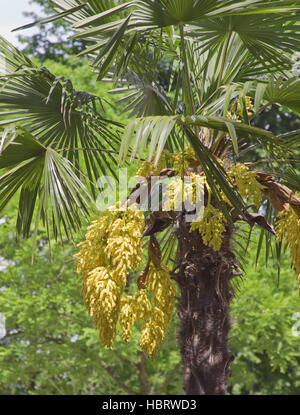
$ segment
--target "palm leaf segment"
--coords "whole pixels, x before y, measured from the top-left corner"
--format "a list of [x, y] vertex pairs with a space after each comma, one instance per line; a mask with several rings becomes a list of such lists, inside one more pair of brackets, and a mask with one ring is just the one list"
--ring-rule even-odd
[[[91, 199], [81, 179], [88, 181], [93, 195], [95, 195], [95, 183], [101, 174], [115, 173], [114, 166], [116, 162], [115, 157], [118, 152], [120, 129], [119, 124], [107, 121], [97, 108], [102, 105], [98, 98], [83, 91], [76, 91], [69, 79], [57, 78], [45, 68], [38, 68], [20, 52], [1, 37], [0, 42], [0, 128], [6, 127], [2, 137], [0, 161], [0, 169], [5, 169], [0, 179], [0, 211], [4, 208], [16, 191], [21, 189], [17, 229], [18, 235], [28, 236], [37, 200], [40, 200], [36, 210], [37, 225], [41, 217], [49, 232], [51, 227], [56, 238], [64, 229], [68, 237], [81, 226], [81, 217], [87, 217], [88, 205], [91, 210]], [[23, 126], [15, 129], [15, 124]]]
[[36, 203], [38, 205], [36, 211], [36, 224], [35, 235], [37, 232], [37, 228], [40, 218], [44, 223], [49, 234], [51, 226], [55, 237], [61, 234], [61, 229], [65, 230], [67, 236], [71, 237], [72, 232], [80, 230], [82, 217], [88, 218], [88, 209], [91, 204], [92, 200], [86, 188], [78, 178], [70, 162], [60, 154], [50, 147], [46, 147], [38, 141], [25, 129], [21, 127], [13, 127], [3, 135], [1, 142], [0, 169], [4, 169], [4, 173], [0, 178], [0, 212], [19, 189], [20, 191], [17, 227], [17, 235], [29, 236]]
[[82, 91], [76, 91], [70, 80], [54, 76], [45, 68], [38, 68], [11, 45], [0, 37], [0, 65], [5, 71], [0, 78], [0, 115], [2, 119], [0, 125], [4, 126], [18, 122], [28, 129], [43, 145], [58, 150], [79, 169], [80, 151], [84, 152], [85, 167], [90, 181], [95, 183], [101, 171], [104, 175], [108, 172], [114, 174], [113, 166], [115, 162], [114, 154], [117, 150], [119, 142], [118, 128], [113, 123], [106, 120], [98, 111], [100, 98]]

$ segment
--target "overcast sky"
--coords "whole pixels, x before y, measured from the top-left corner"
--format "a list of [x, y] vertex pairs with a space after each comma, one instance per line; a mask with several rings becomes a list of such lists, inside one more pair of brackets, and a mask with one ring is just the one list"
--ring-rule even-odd
[[22, 12], [27, 11], [32, 11], [39, 12], [41, 8], [34, 4], [30, 4], [30, 0], [0, 0], [0, 35], [4, 37], [16, 46], [18, 46], [17, 39], [18, 34], [31, 35], [29, 34], [34, 33], [38, 30], [36, 28], [32, 28], [24, 30], [19, 32], [15, 32], [11, 33], [11, 30], [15, 28], [26, 24], [31, 23], [32, 19], [22, 15]]

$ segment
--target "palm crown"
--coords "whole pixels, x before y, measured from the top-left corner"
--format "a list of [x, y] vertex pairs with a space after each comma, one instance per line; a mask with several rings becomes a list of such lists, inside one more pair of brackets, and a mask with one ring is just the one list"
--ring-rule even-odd
[[[282, 220], [278, 228], [279, 237], [287, 234], [295, 266], [300, 273], [299, 254], [295, 240], [295, 229], [300, 229], [299, 214], [300, 200], [293, 192], [300, 188], [295, 165], [299, 140], [299, 130], [278, 137], [271, 132], [255, 127], [255, 118], [269, 106], [277, 104], [300, 114], [300, 79], [292, 71], [296, 52], [299, 48], [299, 4], [294, 1], [251, 0], [242, 1], [188, 0], [104, 1], [52, 0], [55, 14], [43, 21], [65, 18], [76, 32], [73, 37], [87, 40], [87, 48], [80, 54], [88, 56], [99, 80], [110, 80], [114, 85], [113, 94], [123, 94], [120, 102], [127, 102], [126, 109], [134, 119], [125, 126], [106, 119], [102, 110], [102, 101], [93, 95], [75, 90], [70, 80], [57, 78], [44, 68], [39, 68], [2, 38], [0, 48], [2, 68], [0, 99], [3, 117], [2, 126], [10, 126], [2, 133], [0, 167], [4, 172], [0, 179], [0, 211], [17, 191], [21, 189], [17, 229], [18, 233], [28, 237], [36, 204], [36, 230], [40, 217], [57, 237], [64, 230], [68, 236], [81, 227], [81, 218], [89, 216], [96, 193], [94, 184], [101, 174], [115, 173], [115, 167], [131, 159], [144, 159], [142, 167], [148, 174], [155, 171], [163, 175], [174, 171], [205, 176], [212, 211], [206, 213], [206, 227], [193, 225], [192, 230], [199, 231], [205, 244], [217, 251], [221, 249], [222, 240], [215, 246], [207, 234], [209, 219], [226, 234], [228, 225], [239, 219], [262, 227], [258, 253], [265, 233], [268, 245], [277, 212]], [[146, 274], [150, 280], [163, 279], [166, 271], [160, 259], [171, 260], [176, 256], [174, 238], [168, 229], [162, 236], [162, 256], [154, 234], [173, 224], [175, 219], [172, 214], [160, 229], [154, 224], [162, 218], [151, 219], [144, 234], [150, 236], [149, 261], [140, 281], [140, 288], [144, 288]], [[260, 171], [254, 170], [247, 156], [255, 148], [262, 161]], [[249, 204], [258, 191], [263, 195], [261, 216]], [[86, 298], [89, 311], [96, 314], [95, 321], [100, 330], [106, 324], [91, 302], [91, 298]], [[129, 303], [122, 312], [124, 337], [128, 339]], [[90, 264], [85, 268], [87, 252], [82, 248], [80, 272], [91, 272]], [[148, 345], [145, 332], [143, 339], [144, 348], [151, 356], [157, 348]], [[110, 288], [125, 287], [127, 268], [124, 264], [124, 278]], [[104, 279], [106, 259], [101, 258], [98, 266]], [[104, 239], [103, 249], [112, 261], [119, 262], [104, 247], [110, 239]], [[170, 299], [175, 294], [170, 284], [165, 287]], [[110, 346], [112, 341], [102, 334], [102, 342]], [[136, 309], [139, 319], [146, 319], [147, 315]], [[136, 244], [136, 235], [129, 230], [132, 244]], [[281, 244], [277, 240], [276, 251], [279, 258]], [[86, 278], [84, 292], [87, 297], [89, 283]], [[161, 268], [161, 274], [155, 274], [155, 265]], [[130, 268], [138, 268], [133, 257]], [[149, 301], [141, 298], [138, 291], [136, 301]], [[169, 320], [172, 311], [164, 309]], [[159, 164], [167, 153], [166, 164]], [[95, 236], [92, 232], [87, 240]]]

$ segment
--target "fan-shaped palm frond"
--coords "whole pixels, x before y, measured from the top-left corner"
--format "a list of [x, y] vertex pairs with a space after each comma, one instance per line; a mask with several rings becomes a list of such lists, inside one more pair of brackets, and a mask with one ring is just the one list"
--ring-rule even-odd
[[57, 78], [45, 68], [38, 68], [1, 37], [0, 44], [0, 56], [1, 68], [6, 69], [0, 76], [0, 109], [1, 125], [7, 125], [15, 123], [19, 123], [24, 126], [45, 146], [61, 151], [63, 156], [72, 162], [78, 168], [80, 164], [80, 155], [82, 151], [85, 168], [90, 181], [95, 182], [101, 173], [105, 174], [109, 172], [114, 174], [115, 156], [118, 150], [119, 138], [118, 130], [121, 125], [107, 120], [101, 115], [97, 107], [102, 104], [100, 98], [82, 91], [76, 91], [69, 79]]
[[285, 106], [289, 108], [293, 111], [300, 115], [300, 80], [297, 76], [289, 79], [286, 78], [284, 79], [280, 77], [277, 80], [270, 78], [269, 82], [265, 90], [264, 97], [270, 104], [279, 104]]
[[[53, 15], [36, 21], [21, 27], [22, 28], [29, 28], [39, 23], [45, 23], [57, 20], [62, 19], [62, 18], [71, 24], [75, 24], [75, 23], [84, 19], [93, 18], [96, 14], [104, 12], [113, 8], [113, 10], [118, 3], [114, 0], [86, 0], [88, 1], [80, 0], [50, 0], [50, 2], [53, 7], [54, 14]], [[21, 28], [17, 28], [13, 30], [18, 30]]]
[[[123, 6], [120, 5], [97, 15], [93, 19], [87, 18], [82, 20], [73, 26], [79, 28], [91, 26], [96, 26], [96, 30], [102, 26], [97, 26], [98, 23], [102, 23], [103, 19], [108, 16], [119, 15], [120, 11], [128, 8], [132, 9], [132, 25], [135, 29], [150, 30], [148, 29], [167, 27], [172, 25], [185, 24], [198, 21], [204, 18], [217, 18], [223, 16], [246, 15], [253, 15], [281, 13], [290, 13], [294, 11], [299, 11], [299, 6], [292, 1], [273, 1], [251, 0], [242, 1], [238, 0], [224, 1], [220, 1], [208, 0], [204, 1], [194, 0], [161, 0], [157, 1], [147, 0], [142, 1], [136, 1], [126, 2]], [[56, 4], [61, 3], [56, 0]]]
[[[176, 111], [176, 105], [167, 93], [171, 86], [172, 81], [172, 77], [177, 76], [178, 72], [176, 62], [172, 66], [168, 60], [164, 60], [164, 55], [162, 49], [158, 47], [153, 49], [153, 43], [150, 49], [150, 45], [146, 45], [142, 48], [135, 47], [135, 56], [131, 61], [130, 68], [124, 68], [124, 71], [116, 67], [111, 79], [113, 83], [116, 73], [121, 77], [118, 83], [118, 88], [110, 91], [111, 94], [124, 94], [118, 103], [126, 103], [127, 105], [124, 111], [130, 111], [129, 117], [136, 116], [140, 117], [145, 116], [152, 116], [173, 113]], [[147, 66], [142, 64], [147, 60]]]
[[209, 19], [198, 22], [195, 26], [191, 27], [189, 34], [197, 38], [198, 44], [201, 51], [210, 50], [217, 50], [224, 46], [229, 50], [235, 34], [247, 49], [263, 67], [270, 70], [274, 69], [290, 68], [291, 62], [291, 51], [297, 47], [299, 40], [299, 27], [298, 22], [299, 18], [299, 14], [295, 13], [290, 15], [288, 23], [285, 16], [281, 14], [275, 15], [262, 14], [261, 16], [253, 15], [239, 15], [215, 19]]
[[72, 232], [77, 231], [81, 228], [83, 218], [88, 218], [92, 203], [92, 199], [85, 186], [80, 180], [69, 160], [64, 157], [53, 149], [45, 146], [22, 127], [11, 128], [3, 136], [1, 141], [0, 170], [5, 169], [0, 178], [0, 211], [4, 208], [13, 196], [20, 190], [17, 226], [17, 236], [29, 237], [33, 217], [35, 211], [35, 235], [37, 231], [40, 219], [42, 219], [49, 233], [51, 227], [56, 238], [60, 234], [63, 228], [68, 237], [72, 236]]
[[[288, 53], [291, 48], [296, 47], [299, 37], [299, 27], [297, 23], [299, 16], [300, 6], [293, 1], [286, 0], [280, 1], [245, 0], [217, 1], [211, 0], [202, 1], [196, 0], [161, 0], [153, 2], [152, 0], [136, 1], [131, 1], [120, 4], [114, 1], [104, 2], [87, 1], [83, 4], [80, 0], [54, 0], [53, 4], [57, 14], [49, 17], [48, 21], [64, 18], [70, 22], [76, 32], [74, 38], [85, 39], [92, 42], [92, 46], [87, 48], [86, 52], [98, 51], [98, 56], [96, 62], [100, 69], [100, 78], [104, 73], [106, 67], [112, 63], [119, 53], [123, 54], [125, 43], [128, 48], [128, 42], [135, 43], [137, 32], [146, 35], [152, 30], [159, 29], [186, 24], [191, 25], [192, 32], [196, 33], [201, 43], [201, 48], [213, 50], [217, 48], [224, 47], [227, 51], [232, 35], [236, 33], [250, 53], [268, 70], [286, 67], [291, 63]], [[43, 23], [47, 22], [44, 18]]]

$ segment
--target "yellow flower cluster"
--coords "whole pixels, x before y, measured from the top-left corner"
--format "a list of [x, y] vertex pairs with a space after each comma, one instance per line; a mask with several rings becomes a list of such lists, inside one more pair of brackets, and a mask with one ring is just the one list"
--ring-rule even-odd
[[82, 291], [89, 314], [93, 316], [95, 326], [99, 331], [99, 337], [102, 344], [110, 348], [112, 348], [116, 332], [116, 324], [118, 317], [120, 305], [120, 296], [116, 282], [113, 280], [113, 276], [108, 273], [106, 267], [100, 267], [91, 271], [84, 282]]
[[135, 321], [139, 322], [146, 319], [150, 316], [151, 310], [151, 304], [147, 296], [145, 288], [137, 291], [133, 296], [124, 296], [121, 300], [121, 310], [119, 322], [121, 327], [123, 340], [127, 343], [129, 343], [133, 326]]
[[189, 174], [190, 179], [190, 183], [186, 180], [184, 181], [179, 177], [177, 176], [171, 179], [169, 183], [169, 189], [164, 193], [164, 198], [163, 211], [177, 211], [181, 210], [183, 202], [188, 201], [194, 205], [198, 202], [197, 198], [199, 199], [203, 193], [203, 189], [202, 185], [206, 182], [204, 176], [199, 176], [194, 173]]
[[153, 162], [145, 161], [143, 161], [136, 175], [138, 176], [147, 177], [152, 173], [156, 172], [157, 169], [155, 169], [154, 164]]
[[298, 275], [297, 279], [299, 284], [299, 297], [300, 295], [300, 237], [299, 239], [300, 231], [300, 218], [291, 207], [289, 210], [283, 210], [278, 214], [279, 220], [277, 221], [276, 228], [277, 237], [278, 241], [286, 239], [289, 246], [292, 260], [295, 267]]
[[108, 235], [104, 252], [111, 265], [112, 269], [118, 280], [118, 285], [124, 287], [126, 284], [126, 278], [129, 270], [136, 270], [140, 265], [142, 253], [141, 237], [144, 227], [144, 217], [142, 212], [129, 209], [127, 214], [120, 217], [116, 216], [107, 229]]
[[193, 173], [190, 174], [191, 179], [191, 183], [185, 183], [185, 189], [184, 187], [185, 195], [185, 200], [189, 200], [191, 203], [195, 205], [195, 204], [200, 201], [198, 200], [200, 196], [203, 196], [204, 192], [204, 184], [206, 184], [206, 177], [204, 176], [200, 177]]
[[[123, 340], [127, 343], [129, 343], [134, 323], [143, 321], [143, 326], [141, 330], [140, 344], [143, 351], [153, 358], [157, 351], [165, 336], [169, 322], [172, 316], [175, 300], [176, 291], [174, 282], [171, 280], [168, 268], [162, 264], [160, 267], [157, 267], [150, 261], [147, 277], [147, 288], [139, 290], [132, 296], [124, 296], [121, 300], [120, 326], [121, 326]], [[153, 307], [148, 296], [153, 295]]]
[[[227, 118], [232, 119], [233, 119], [237, 122], [241, 122], [241, 118], [243, 118], [243, 112], [240, 103], [238, 102], [236, 109], [236, 111], [234, 111], [235, 104], [233, 103], [231, 106], [230, 111], [227, 111]], [[253, 107], [252, 100], [251, 102], [251, 97], [247, 96], [245, 96], [245, 100], [247, 115], [250, 116], [251, 116], [252, 113], [250, 111]]]
[[[228, 175], [233, 181], [237, 187], [239, 192], [241, 196], [249, 201], [253, 201], [253, 202], [258, 209], [261, 204], [261, 192], [264, 187], [257, 181], [254, 173], [244, 164], [239, 163], [231, 166], [227, 173]], [[222, 193], [222, 195], [225, 201], [230, 204], [230, 203]]]
[[141, 333], [140, 343], [142, 350], [152, 358], [154, 357], [159, 347], [165, 336], [168, 325], [171, 319], [174, 307], [176, 291], [175, 285], [166, 266], [162, 264], [161, 267], [156, 267], [151, 261], [147, 278], [147, 288], [150, 294], [154, 295], [153, 303], [154, 305], [150, 315], [150, 320], [143, 325]]
[[127, 210], [108, 210], [90, 226], [86, 235], [86, 240], [79, 245], [81, 249], [77, 256], [77, 272], [82, 275], [83, 284], [82, 293], [89, 314], [93, 316], [95, 325], [99, 331], [100, 340], [103, 345], [112, 348], [116, 334], [116, 325], [120, 311], [122, 293], [126, 284], [126, 278], [129, 271], [137, 269], [140, 265], [142, 254], [141, 238], [144, 227], [144, 217], [142, 212], [131, 208]]
[[[226, 229], [225, 228], [226, 219], [221, 211], [217, 209], [209, 203], [204, 209], [202, 219], [199, 214], [199, 221], [196, 221], [191, 224], [190, 232], [198, 229], [201, 234], [204, 244], [211, 247], [216, 251], [220, 250], [223, 239], [223, 235]], [[263, 186], [257, 181], [254, 173], [244, 164], [239, 163], [231, 166], [227, 173], [230, 178], [237, 188], [242, 197], [254, 203], [257, 208], [261, 205], [261, 193]], [[225, 202], [232, 205], [222, 190], [220, 190], [221, 196]], [[206, 186], [210, 192], [207, 182]]]
[[190, 232], [197, 230], [199, 231], [202, 237], [204, 244], [208, 246], [213, 248], [215, 251], [219, 251], [221, 247], [223, 239], [223, 235], [226, 230], [224, 225], [227, 221], [222, 212], [220, 211], [210, 204], [209, 204], [204, 208], [203, 217], [200, 213], [199, 217], [199, 221], [192, 222], [190, 228]]
[[148, 177], [152, 172], [154, 176], [159, 176], [160, 172], [165, 168], [167, 167], [168, 161], [172, 159], [172, 155], [171, 154], [168, 150], [164, 150], [159, 160], [158, 164], [156, 168], [154, 166], [154, 162], [144, 161], [142, 162], [140, 167], [136, 174], [137, 176]]
[[173, 163], [173, 167], [177, 174], [181, 175], [182, 176], [186, 173], [189, 166], [192, 161], [196, 161], [198, 159], [197, 158], [194, 151], [191, 147], [186, 146], [184, 149], [184, 164], [183, 161], [183, 156], [182, 151], [175, 154], [172, 161]]
[[183, 182], [180, 177], [175, 177], [170, 180], [169, 184], [169, 188], [167, 190], [164, 194], [164, 199], [163, 210], [168, 211], [172, 211], [181, 210], [182, 204], [184, 200], [183, 197]]
[[102, 345], [112, 348], [117, 330], [117, 322], [119, 321], [123, 339], [127, 344], [130, 340], [132, 330], [135, 322], [143, 322], [140, 341], [141, 348], [153, 358], [165, 336], [167, 328], [173, 312], [176, 290], [168, 269], [165, 265], [156, 266], [150, 260], [146, 270], [146, 280], [145, 289], [139, 289], [133, 296], [123, 295], [129, 270], [135, 270], [140, 266], [142, 254], [141, 236], [144, 229], [144, 217], [142, 212], [134, 209], [123, 210], [119, 208], [107, 210], [100, 218], [93, 221], [87, 232], [85, 241], [80, 244], [80, 251], [77, 255], [77, 272], [82, 274], [82, 294], [89, 313], [93, 317], [95, 326], [99, 331], [99, 337]]
[[183, 159], [182, 150], [174, 154], [170, 153], [167, 149], [163, 151], [160, 159], [156, 168], [154, 166], [153, 162], [146, 161], [142, 162], [140, 168], [137, 173], [137, 176], [148, 177], [152, 171], [155, 176], [159, 176], [160, 172], [169, 165], [181, 176], [185, 174], [191, 162], [197, 160], [194, 150], [190, 147], [186, 146], [184, 152], [184, 166], [183, 163]]

